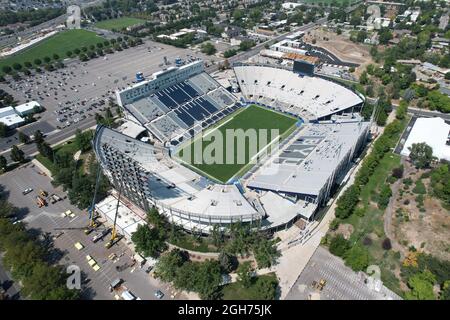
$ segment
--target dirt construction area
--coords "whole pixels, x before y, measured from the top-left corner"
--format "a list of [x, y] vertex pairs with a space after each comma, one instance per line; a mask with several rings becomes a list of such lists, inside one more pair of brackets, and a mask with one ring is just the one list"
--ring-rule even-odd
[[430, 179], [427, 175], [428, 170], [417, 170], [406, 160], [403, 183], [399, 191], [395, 196], [393, 206], [393, 232], [397, 242], [405, 248], [413, 246], [420, 251], [431, 254], [443, 260], [450, 260], [450, 245], [448, 237], [448, 233], [450, 226], [450, 214], [442, 205], [440, 200], [430, 195], [432, 191], [430, 185]]
[[[312, 43], [314, 38], [316, 42], [315, 45], [322, 47], [334, 54], [340, 59], [344, 61], [360, 64], [362, 66], [372, 63], [369, 46], [354, 43], [346, 37], [342, 35], [338, 35], [334, 32], [330, 31], [322, 26], [318, 28], [314, 29], [307, 33], [304, 38], [305, 42]], [[357, 69], [366, 69], [361, 67]]]

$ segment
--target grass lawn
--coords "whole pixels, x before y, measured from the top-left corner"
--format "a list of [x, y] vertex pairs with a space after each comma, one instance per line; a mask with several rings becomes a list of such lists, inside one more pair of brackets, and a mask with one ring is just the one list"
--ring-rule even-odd
[[169, 239], [169, 242], [174, 245], [187, 250], [201, 252], [218, 252], [218, 248], [217, 248], [210, 243], [209, 239], [201, 239], [201, 241], [197, 241], [193, 236], [189, 235], [184, 235], [185, 234], [182, 235], [176, 239]]
[[[195, 170], [223, 183], [227, 182], [231, 178], [243, 173], [253, 165], [250, 161], [252, 158], [256, 159], [259, 151], [269, 150], [270, 143], [287, 135], [295, 126], [297, 119], [256, 105], [252, 105], [229, 116], [216, 126], [206, 131], [202, 141], [200, 137], [195, 141], [185, 146], [179, 151], [178, 155], [184, 162]], [[246, 134], [239, 135], [239, 138], [228, 135], [229, 139], [227, 141], [227, 132], [233, 132], [237, 129], [242, 129]], [[208, 163], [208, 158], [204, 155], [211, 155], [214, 161]], [[279, 134], [271, 134], [271, 129], [277, 129]], [[261, 132], [267, 133], [267, 138], [263, 139]], [[186, 152], [190, 151], [190, 156]], [[199, 148], [194, 147], [198, 144]]]
[[364, 215], [361, 217], [356, 214], [351, 215], [349, 218], [342, 220], [342, 223], [349, 223], [354, 227], [354, 231], [349, 239], [351, 243], [362, 243], [364, 238], [369, 235], [372, 240], [372, 244], [364, 246], [368, 249], [370, 257], [370, 264], [374, 264], [379, 266], [381, 270], [381, 279], [386, 286], [401, 296], [401, 292], [398, 280], [393, 273], [394, 269], [399, 266], [401, 262], [392, 249], [387, 251], [382, 248], [382, 243], [386, 236], [384, 230], [384, 209], [379, 209], [376, 203], [376, 199], [383, 185], [387, 183], [386, 179], [391, 175], [392, 170], [400, 165], [400, 156], [389, 151], [381, 160], [367, 184], [362, 187], [359, 206], [364, 207]]
[[[61, 145], [55, 146], [53, 149], [55, 154], [61, 151], [65, 151], [70, 153], [73, 155], [78, 151], [78, 147], [77, 144], [71, 141], [68, 141]], [[44, 157], [40, 154], [36, 155], [36, 159], [44, 165], [52, 174], [53, 175], [56, 171], [57, 169], [51, 160], [46, 157]], [[83, 166], [79, 166], [80, 169]]]
[[29, 48], [24, 50], [17, 54], [0, 60], [0, 71], [3, 66], [8, 65], [12, 67], [13, 63], [20, 63], [22, 64], [27, 61], [33, 63], [36, 58], [40, 58], [41, 60], [46, 56], [51, 57], [53, 62], [53, 54], [58, 54], [62, 58], [66, 58], [66, 52], [70, 50], [72, 51], [77, 48], [81, 49], [84, 46], [88, 47], [91, 45], [96, 45], [97, 43], [105, 41], [105, 39], [97, 35], [93, 32], [80, 29], [81, 30], [67, 30], [50, 37]]
[[122, 17], [120, 18], [105, 20], [96, 23], [94, 26], [101, 29], [112, 30], [112, 29], [121, 30], [124, 28], [135, 25], [144, 23], [147, 21], [143, 19], [134, 18], [130, 17]]
[[260, 295], [258, 293], [256, 284], [258, 279], [265, 278], [272, 279], [277, 281], [276, 277], [274, 273], [270, 273], [270, 274], [258, 276], [255, 280], [253, 284], [248, 288], [244, 288], [241, 284], [237, 283], [233, 283], [223, 286], [222, 290], [223, 296], [223, 300], [255, 300], [259, 299]]

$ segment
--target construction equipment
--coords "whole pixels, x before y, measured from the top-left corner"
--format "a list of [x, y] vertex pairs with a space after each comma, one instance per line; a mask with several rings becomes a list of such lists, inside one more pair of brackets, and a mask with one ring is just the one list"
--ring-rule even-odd
[[43, 198], [44, 196], [44, 198], [48, 196], [48, 193], [44, 190], [41, 189], [39, 193]]
[[94, 222], [94, 214], [96, 198], [97, 193], [100, 182], [101, 176], [101, 166], [99, 165], [97, 169], [96, 180], [96, 181], [93, 198], [92, 201], [90, 208], [88, 209], [89, 215], [89, 222], [88, 226], [92, 226]]
[[100, 240], [110, 232], [112, 230], [109, 228], [107, 228], [105, 229], [99, 233], [96, 234], [92, 239], [92, 240], [94, 243]]
[[84, 233], [87, 235], [88, 235], [101, 225], [101, 223], [97, 221], [94, 220], [93, 223], [84, 229]]
[[40, 208], [47, 205], [47, 202], [44, 200], [46, 199], [44, 199], [39, 196], [37, 196], [36, 201], [39, 208]]
[[324, 279], [320, 279], [319, 283], [317, 285], [317, 289], [320, 291], [322, 291], [326, 284], [326, 280]]
[[55, 194], [51, 194], [50, 196], [50, 200], [53, 205], [55, 203], [62, 200], [62, 198]]
[[105, 245], [105, 246], [108, 250], [110, 248], [115, 244], [120, 241], [123, 237], [124, 236], [120, 234], [116, 234], [116, 237], [114, 239], [110, 239]]

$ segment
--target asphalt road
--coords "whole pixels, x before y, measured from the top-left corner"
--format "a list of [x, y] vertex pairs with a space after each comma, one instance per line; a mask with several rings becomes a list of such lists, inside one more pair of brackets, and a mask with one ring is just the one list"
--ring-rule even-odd
[[[107, 300], [115, 298], [109, 291], [109, 283], [118, 278], [122, 278], [126, 287], [134, 294], [144, 300], [156, 299], [153, 293], [159, 289], [166, 294], [164, 299], [169, 299], [172, 291], [167, 285], [155, 279], [138, 266], [129, 267], [122, 271], [117, 271], [116, 266], [123, 266], [131, 263], [134, 254], [123, 240], [108, 250], [104, 246], [110, 235], [95, 244], [90, 240], [95, 233], [84, 235], [84, 229], [88, 222], [88, 215], [86, 211], [82, 211], [71, 205], [68, 198], [42, 208], [38, 208], [35, 202], [36, 197], [40, 189], [64, 197], [65, 193], [59, 188], [54, 188], [49, 177], [42, 175], [38, 167], [34, 166], [30, 163], [0, 176], [0, 184], [4, 187], [4, 191], [8, 196], [8, 200], [19, 208], [17, 217], [27, 224], [27, 228], [32, 228], [53, 236], [62, 231], [62, 235], [53, 241], [54, 250], [52, 256], [55, 262], [65, 266], [75, 265], [81, 268], [83, 279], [87, 279], [82, 286], [84, 299]], [[95, 272], [87, 262], [86, 255], [91, 255], [102, 269]], [[61, 213], [69, 209], [75, 214], [75, 218], [62, 217]], [[84, 246], [83, 250], [78, 250], [73, 246], [77, 242], [81, 242]], [[31, 187], [34, 191], [26, 195], [22, 195], [22, 190]], [[115, 253], [118, 258], [112, 261], [108, 258], [111, 253]], [[182, 298], [179, 294], [174, 298]], [[105, 228], [104, 224], [99, 228]]]

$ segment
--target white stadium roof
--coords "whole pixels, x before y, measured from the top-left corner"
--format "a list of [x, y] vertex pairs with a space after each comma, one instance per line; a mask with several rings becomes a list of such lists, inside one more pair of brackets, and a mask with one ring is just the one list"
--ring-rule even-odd
[[346, 110], [363, 103], [363, 99], [357, 94], [341, 85], [335, 83], [318, 77], [301, 76], [289, 70], [281, 69], [268, 66], [259, 66], [244, 65], [234, 67], [234, 70], [243, 94], [244, 94], [249, 101], [257, 101], [259, 97], [264, 97], [271, 100], [267, 104], [277, 107], [280, 103], [284, 104], [288, 107], [284, 111], [293, 113], [305, 118], [322, 118]]
[[278, 192], [311, 195], [318, 196], [322, 191], [341, 163], [348, 155], [363, 136], [362, 133], [368, 129], [368, 122], [348, 122], [350, 123], [332, 124], [309, 124], [301, 131], [294, 142], [290, 144], [278, 155], [269, 163], [259, 169], [252, 180], [250, 180], [248, 186], [253, 188], [269, 190]]

